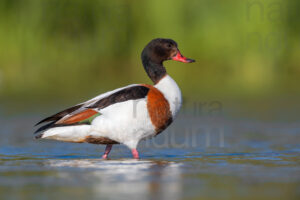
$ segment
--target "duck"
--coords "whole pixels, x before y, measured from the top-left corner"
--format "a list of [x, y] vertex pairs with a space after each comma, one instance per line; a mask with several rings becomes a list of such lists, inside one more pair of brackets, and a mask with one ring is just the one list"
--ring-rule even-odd
[[167, 128], [175, 119], [181, 107], [182, 101], [181, 91], [178, 85], [167, 73], [166, 69], [163, 65], [164, 61], [172, 60], [187, 63], [192, 63], [196, 60], [184, 57], [179, 50], [176, 42], [171, 39], [157, 38], [150, 41], [144, 48], [141, 54], [141, 58], [143, 66], [147, 74], [154, 84], [133, 84], [110, 91], [99, 95], [87, 101], [68, 108], [46, 118], [38, 122], [35, 126], [40, 126], [34, 133], [35, 139], [48, 139], [66, 142], [99, 144], [106, 145], [102, 158], [107, 159], [113, 145], [118, 144], [123, 144], [130, 149], [134, 159], [139, 159], [139, 154], [137, 147], [140, 141], [155, 137]]

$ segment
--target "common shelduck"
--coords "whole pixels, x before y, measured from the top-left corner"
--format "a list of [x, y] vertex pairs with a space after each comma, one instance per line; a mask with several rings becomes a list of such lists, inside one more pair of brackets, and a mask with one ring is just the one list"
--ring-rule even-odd
[[167, 39], [157, 38], [148, 43], [142, 51], [141, 57], [144, 68], [154, 85], [142, 84], [134, 84], [107, 92], [85, 102], [81, 103], [57, 113], [40, 121], [36, 125], [47, 122], [51, 122], [40, 127], [35, 133], [35, 138], [51, 139], [69, 142], [82, 143], [105, 144], [106, 148], [102, 158], [107, 158], [113, 144], [124, 144], [131, 149], [133, 157], [138, 159], [139, 155], [136, 149], [139, 141], [156, 136], [168, 127], [172, 122], [176, 116], [181, 106], [182, 101], [181, 92], [175, 81], [168, 75], [162, 63], [167, 60], [174, 60], [186, 63], [192, 63], [196, 60], [185, 58], [178, 49], [176, 42], [171, 39]]

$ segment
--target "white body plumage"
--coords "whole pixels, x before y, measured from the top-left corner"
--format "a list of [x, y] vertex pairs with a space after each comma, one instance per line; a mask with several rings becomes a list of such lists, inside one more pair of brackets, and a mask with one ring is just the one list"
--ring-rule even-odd
[[[129, 100], [124, 102], [116, 103], [102, 109], [95, 109], [101, 114], [94, 119], [90, 125], [70, 126], [50, 128], [44, 132], [41, 138], [58, 140], [72, 142], [78, 142], [83, 141], [86, 137], [91, 136], [95, 138], [100, 137], [105, 137], [126, 145], [131, 149], [135, 149], [139, 141], [146, 138], [153, 137], [155, 134], [155, 126], [152, 124], [147, 106], [147, 96], [146, 98], [134, 100]], [[154, 87], [158, 89], [162, 93], [169, 103], [173, 119], [175, 118], [181, 106], [182, 99], [181, 96], [181, 92], [177, 84], [170, 76], [167, 75], [159, 81]], [[129, 85], [129, 86], [105, 93], [90, 100], [84, 103], [88, 105], [96, 101], [122, 89], [134, 86], [135, 85]]]

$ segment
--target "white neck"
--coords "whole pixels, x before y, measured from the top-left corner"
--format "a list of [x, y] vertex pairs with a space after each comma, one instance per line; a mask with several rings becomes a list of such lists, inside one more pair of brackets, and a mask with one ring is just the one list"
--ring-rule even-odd
[[170, 105], [170, 111], [171, 109], [173, 120], [176, 116], [176, 115], [180, 109], [182, 101], [181, 91], [175, 81], [168, 75], [167, 75], [164, 77], [155, 85], [153, 86], [160, 90], [168, 101]]

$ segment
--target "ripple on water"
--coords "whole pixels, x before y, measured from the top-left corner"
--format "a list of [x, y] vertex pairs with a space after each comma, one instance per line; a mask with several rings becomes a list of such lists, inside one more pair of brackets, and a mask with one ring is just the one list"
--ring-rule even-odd
[[294, 130], [300, 130], [294, 123], [290, 130], [289, 124], [280, 124], [280, 130], [268, 124], [258, 123], [229, 121], [220, 123], [224, 125], [224, 145], [220, 141], [219, 133], [206, 134], [203, 130], [214, 130], [198, 126], [198, 121], [194, 119], [187, 124], [193, 128], [193, 132], [182, 128], [187, 126], [186, 120], [180, 117], [170, 130], [149, 142], [142, 142], [139, 148], [142, 160], [124, 159], [132, 157], [129, 150], [123, 146], [114, 146], [109, 160], [99, 159], [104, 148], [103, 146], [84, 144], [74, 144], [46, 141], [37, 141], [32, 139], [33, 128], [26, 124], [32, 124], [34, 120], [28, 117], [19, 117], [12, 122], [6, 119], [4, 128], [0, 128], [0, 145], [0, 199], [17, 199], [21, 196], [25, 199], [38, 199], [42, 197], [49, 199], [65, 198], [70, 199], [133, 199], [178, 199], [187, 198], [218, 199], [224, 197], [228, 199], [239, 199], [243, 198], [254, 199], [260, 198], [265, 199], [295, 199], [299, 196], [300, 164], [300, 139]]

